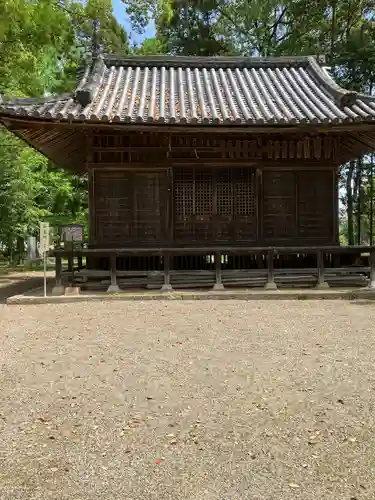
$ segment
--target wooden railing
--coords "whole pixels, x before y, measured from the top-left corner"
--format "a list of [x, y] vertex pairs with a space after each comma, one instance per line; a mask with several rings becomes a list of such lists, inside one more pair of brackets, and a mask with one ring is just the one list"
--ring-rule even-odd
[[[364, 266], [347, 268], [347, 274], [353, 269], [357, 272], [364, 273], [368, 278], [368, 286], [375, 289], [375, 246], [322, 246], [318, 247], [210, 247], [204, 248], [200, 247], [144, 248], [81, 248], [71, 249], [58, 248], [50, 252], [50, 256], [56, 257], [56, 286], [62, 286], [64, 276], [73, 284], [75, 280], [74, 260], [78, 259], [82, 263], [82, 258], [99, 257], [105, 257], [109, 259], [109, 270], [94, 270], [86, 271], [86, 276], [99, 277], [110, 277], [110, 284], [108, 290], [114, 292], [119, 290], [117, 279], [122, 276], [130, 275], [132, 271], [117, 270], [117, 258], [135, 256], [158, 256], [162, 257], [163, 268], [159, 273], [163, 276], [162, 291], [171, 291], [171, 258], [177, 256], [210, 255], [215, 256], [214, 261], [215, 290], [223, 290], [223, 271], [222, 256], [244, 255], [260, 255], [267, 256], [266, 278], [265, 287], [270, 290], [277, 289], [274, 264], [276, 256], [284, 255], [309, 255], [316, 254], [317, 264], [315, 268], [316, 278], [315, 287], [320, 288], [329, 288], [326, 279], [326, 272], [333, 272], [332, 268], [326, 268], [324, 262], [324, 255], [332, 255], [353, 254], [360, 255], [365, 253], [369, 255], [370, 266]], [[62, 258], [68, 259], [68, 271], [62, 271]], [[80, 272], [81, 276], [85, 276], [85, 272]], [[344, 268], [338, 270], [344, 272]]]

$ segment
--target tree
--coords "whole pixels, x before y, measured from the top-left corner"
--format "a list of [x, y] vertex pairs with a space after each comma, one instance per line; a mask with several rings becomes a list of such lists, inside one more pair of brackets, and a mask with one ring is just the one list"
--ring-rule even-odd
[[[36, 0], [6, 0], [0, 3], [0, 93], [11, 96], [39, 97], [52, 92], [63, 92], [74, 88], [77, 68], [92, 50], [95, 42], [103, 50], [111, 52], [129, 52], [128, 35], [114, 18], [111, 0], [89, 0], [83, 5], [78, 1]], [[40, 220], [47, 220], [53, 225], [71, 222], [87, 223], [87, 178], [70, 175], [53, 165], [44, 157], [4, 130], [0, 128], [0, 245], [6, 246], [11, 254], [17, 241], [38, 232]], [[96, 42], [93, 31], [97, 25]]]

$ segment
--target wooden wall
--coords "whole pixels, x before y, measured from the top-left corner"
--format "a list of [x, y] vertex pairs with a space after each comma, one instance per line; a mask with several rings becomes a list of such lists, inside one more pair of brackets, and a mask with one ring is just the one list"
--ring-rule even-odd
[[271, 169], [259, 170], [248, 167], [181, 167], [168, 170], [149, 170], [140, 172], [120, 169], [112, 170], [95, 170], [92, 177], [94, 197], [91, 209], [93, 213], [92, 243], [100, 246], [157, 245], [172, 243], [188, 245], [193, 244], [231, 243], [244, 244], [333, 244], [337, 242], [335, 222], [335, 186], [333, 169], [299, 170], [289, 170]]
[[[313, 245], [338, 243], [337, 186], [337, 171], [334, 161], [335, 142], [322, 137], [318, 145], [317, 137], [296, 140], [293, 147], [286, 140], [288, 156], [292, 151], [294, 158], [282, 159], [283, 143], [281, 139], [276, 147], [274, 138], [269, 139], [270, 149], [264, 146], [268, 141], [262, 137], [263, 150], [248, 146], [236, 149], [237, 140], [230, 139], [233, 146], [230, 155], [228, 143], [221, 139], [216, 147], [212, 146], [214, 139], [207, 139], [210, 145], [201, 146], [199, 154], [190, 146], [164, 150], [163, 137], [159, 137], [159, 148], [148, 145], [140, 150], [129, 145], [129, 138], [122, 138], [121, 147], [119, 136], [94, 136], [88, 164], [90, 181], [90, 243], [99, 246], [123, 246], [214, 245]], [[172, 143], [179, 144], [179, 137], [174, 137]], [[155, 161], [145, 161], [150, 155]], [[155, 144], [155, 137], [147, 143]], [[327, 144], [328, 152], [323, 149]]]

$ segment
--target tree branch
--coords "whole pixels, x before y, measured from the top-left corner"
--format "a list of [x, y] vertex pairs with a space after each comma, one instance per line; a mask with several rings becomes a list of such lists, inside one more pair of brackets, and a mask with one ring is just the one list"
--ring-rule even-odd
[[280, 24], [281, 24], [282, 20], [288, 9], [288, 6], [284, 6], [279, 16], [276, 20], [274, 24], [269, 28], [271, 31], [269, 39], [271, 42], [274, 37]]

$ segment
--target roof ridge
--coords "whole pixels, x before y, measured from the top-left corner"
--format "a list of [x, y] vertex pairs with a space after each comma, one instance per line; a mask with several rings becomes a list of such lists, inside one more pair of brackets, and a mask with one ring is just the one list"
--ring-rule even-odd
[[226, 56], [185, 56], [163, 55], [137, 56], [119, 55], [106, 53], [101, 56], [107, 66], [135, 66], [172, 67], [194, 67], [217, 68], [218, 66], [227, 67], [254, 67], [252, 68], [273, 66], [286, 67], [296, 65], [309, 65], [309, 58], [315, 56], [290, 56], [270, 57]]

